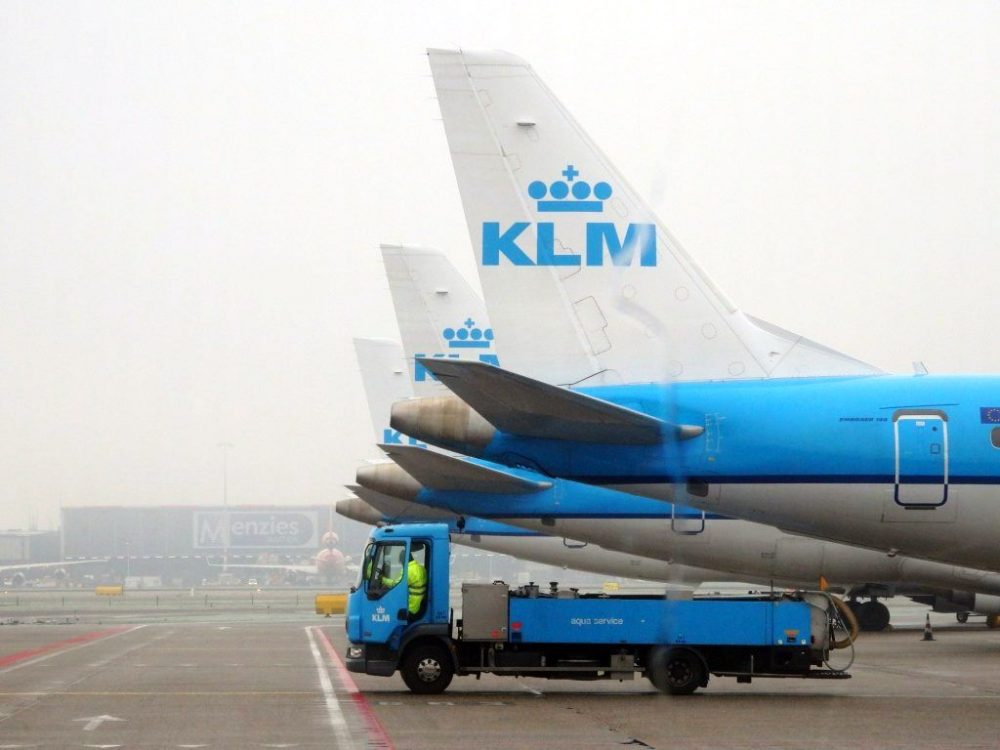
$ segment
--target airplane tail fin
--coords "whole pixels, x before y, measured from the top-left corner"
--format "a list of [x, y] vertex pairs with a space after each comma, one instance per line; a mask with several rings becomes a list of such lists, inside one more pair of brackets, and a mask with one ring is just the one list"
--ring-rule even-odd
[[508, 53], [429, 50], [429, 59], [482, 284], [504, 367], [557, 384], [643, 382], [837, 374], [873, 374], [876, 368], [744, 315], [730, 302], [659, 221], [526, 62]]
[[493, 332], [483, 300], [442, 252], [427, 248], [384, 244], [380, 246], [415, 395], [424, 396], [443, 392], [434, 377], [414, 360], [419, 357], [475, 360], [498, 365]]
[[408, 441], [406, 437], [390, 427], [389, 422], [392, 404], [413, 397], [413, 391], [402, 347], [396, 342], [384, 339], [354, 338], [354, 345], [365, 390], [374, 433], [377, 443], [400, 443]]

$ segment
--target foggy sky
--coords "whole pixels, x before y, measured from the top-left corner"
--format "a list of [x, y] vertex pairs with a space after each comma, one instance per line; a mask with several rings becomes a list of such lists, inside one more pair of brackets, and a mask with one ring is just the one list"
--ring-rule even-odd
[[311, 503], [337, 500], [373, 441], [350, 336], [397, 336], [377, 243], [414, 243], [444, 249], [477, 286], [467, 232], [423, 49], [429, 46], [502, 48], [525, 57], [721, 288], [745, 311], [892, 371], [906, 372], [920, 359], [934, 372], [1000, 372], [996, 339], [1000, 186], [1000, 6], [994, 3], [648, 3], [449, 4], [169, 3], [7, 2], [0, 6], [0, 527], [55, 526], [59, 505], [221, 502], [223, 442], [230, 442], [229, 498], [232, 503]]

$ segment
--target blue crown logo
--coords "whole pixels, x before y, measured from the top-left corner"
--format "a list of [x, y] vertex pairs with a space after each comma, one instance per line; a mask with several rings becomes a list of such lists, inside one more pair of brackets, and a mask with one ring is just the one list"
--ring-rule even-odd
[[[598, 182], [592, 187], [586, 180], [574, 181], [580, 172], [571, 164], [561, 173], [567, 181], [557, 181], [549, 185], [537, 180], [528, 185], [528, 195], [537, 201], [537, 211], [542, 212], [603, 212], [603, 202], [612, 196], [612, 187], [606, 182]], [[571, 192], [573, 199], [567, 200]]]
[[494, 337], [492, 328], [481, 329], [475, 326], [475, 321], [469, 317], [460, 328], [445, 328], [442, 332], [443, 337], [448, 343], [448, 347], [454, 349], [487, 349], [491, 347]]

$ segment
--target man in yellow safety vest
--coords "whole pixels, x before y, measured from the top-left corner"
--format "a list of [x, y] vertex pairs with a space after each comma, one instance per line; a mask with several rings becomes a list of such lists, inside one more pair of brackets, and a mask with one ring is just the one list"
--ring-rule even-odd
[[[426, 568], [414, 558], [411, 553], [407, 568], [408, 598], [408, 611], [411, 618], [420, 612], [427, 590], [427, 575]], [[394, 587], [402, 578], [402, 571], [391, 579], [383, 578], [382, 583], [386, 589]]]
[[427, 575], [426, 568], [411, 555], [407, 568], [408, 596], [408, 610], [411, 618], [419, 612], [426, 596], [427, 586]]

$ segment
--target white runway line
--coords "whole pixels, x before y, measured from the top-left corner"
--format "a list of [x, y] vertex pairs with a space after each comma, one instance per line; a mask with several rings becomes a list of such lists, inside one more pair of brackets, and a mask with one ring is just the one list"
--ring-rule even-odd
[[307, 626], [305, 630], [308, 636], [310, 648], [317, 670], [327, 709], [328, 719], [333, 729], [336, 740], [336, 746], [342, 750], [347, 750], [355, 747], [354, 741], [347, 726], [346, 720], [334, 690], [332, 682], [320, 651], [316, 642], [312, 626]]

